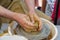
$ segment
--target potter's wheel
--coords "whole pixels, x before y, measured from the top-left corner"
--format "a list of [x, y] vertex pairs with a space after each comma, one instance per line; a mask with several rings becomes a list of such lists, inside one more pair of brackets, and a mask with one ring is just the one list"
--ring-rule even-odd
[[[21, 28], [19, 29], [18, 27], [17, 31], [16, 29], [17, 35], [21, 35], [31, 40], [35, 40], [39, 39], [37, 40], [43, 39], [48, 37], [50, 33], [50, 29], [48, 24], [44, 23], [43, 22], [42, 29], [39, 33], [38, 33], [34, 35], [32, 34], [30, 34], [26, 32]], [[18, 30], [19, 30], [19, 31], [18, 32]]]
[[[35, 35], [32, 35], [25, 32], [24, 32], [21, 28], [19, 32], [19, 28], [15, 29], [16, 28], [16, 26], [17, 22], [14, 21], [11, 26], [10, 24], [8, 28], [8, 33], [11, 35], [15, 35], [14, 32], [14, 28], [16, 31], [17, 34], [16, 35], [20, 35], [25, 37], [30, 40], [40, 40], [46, 38], [50, 35], [50, 32], [51, 32], [53, 37], [50, 39], [53, 40], [57, 37], [57, 29], [52, 23], [45, 19], [41, 18], [43, 24], [42, 28], [43, 27], [41, 31], [40, 30], [39, 34]], [[50, 30], [50, 29], [51, 29], [52, 30]], [[21, 34], [21, 32], [22, 32], [22, 33]]]

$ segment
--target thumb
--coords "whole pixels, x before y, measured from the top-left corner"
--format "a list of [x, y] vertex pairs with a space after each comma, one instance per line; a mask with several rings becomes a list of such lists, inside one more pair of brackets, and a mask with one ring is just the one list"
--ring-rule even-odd
[[29, 17], [31, 22], [34, 23], [34, 19], [33, 15], [30, 15]]
[[30, 21], [28, 21], [28, 20], [24, 18], [25, 24], [29, 26], [34, 26], [34, 24]]

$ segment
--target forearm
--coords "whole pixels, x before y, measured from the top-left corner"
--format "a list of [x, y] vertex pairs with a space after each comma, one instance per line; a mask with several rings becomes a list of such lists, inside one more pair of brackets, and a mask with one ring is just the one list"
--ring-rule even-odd
[[29, 11], [34, 11], [35, 7], [35, 5], [34, 0], [25, 0], [26, 3], [29, 9]]
[[14, 20], [14, 15], [16, 15], [16, 14], [6, 9], [1, 6], [0, 7], [0, 17], [4, 17]]

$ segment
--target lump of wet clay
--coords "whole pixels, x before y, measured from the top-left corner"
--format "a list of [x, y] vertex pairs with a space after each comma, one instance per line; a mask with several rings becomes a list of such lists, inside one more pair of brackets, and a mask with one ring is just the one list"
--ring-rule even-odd
[[39, 26], [39, 24], [36, 20], [34, 24], [36, 29], [31, 29], [33, 30], [29, 29], [25, 28], [27, 29], [22, 29], [26, 32], [32, 34], [36, 34], [40, 32], [39, 30], [38, 32]]

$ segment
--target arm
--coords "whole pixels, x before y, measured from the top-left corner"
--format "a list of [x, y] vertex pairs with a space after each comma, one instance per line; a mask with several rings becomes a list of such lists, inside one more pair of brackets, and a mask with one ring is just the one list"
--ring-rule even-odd
[[16, 21], [21, 25], [23, 29], [27, 29], [25, 28], [30, 29], [35, 29], [34, 24], [27, 20], [27, 18], [28, 16], [24, 14], [16, 13], [6, 9], [1, 6], [0, 7], [0, 17], [5, 17]]
[[16, 15], [16, 14], [6, 9], [1, 6], [0, 7], [0, 16], [3, 17], [4, 17], [14, 20], [14, 15]]
[[24, 23], [21, 21], [23, 21], [21, 16], [22, 16], [19, 12], [19, 14], [6, 9], [1, 6], [0, 7], [0, 17], [5, 17], [9, 19], [17, 21], [19, 23]]
[[33, 11], [34, 13], [35, 6], [33, 5], [35, 5], [34, 1], [36, 0], [25, 0], [26, 3], [28, 7], [29, 11]]
[[35, 7], [35, 3], [33, 2], [36, 0], [24, 0], [29, 10], [29, 15], [31, 19], [32, 23], [33, 21], [34, 23], [33, 14], [35, 14], [35, 9], [34, 11]]
[[[1, 6], [0, 7], [0, 17], [5, 17], [9, 19], [14, 20], [20, 23], [24, 23], [22, 22], [23, 20], [22, 19], [22, 15], [20, 13], [16, 13], [6, 9]], [[24, 16], [24, 15], [23, 14], [23, 16]]]
[[31, 19], [32, 23], [35, 23], [35, 20], [37, 20], [39, 25], [37, 26], [39, 27], [38, 30], [40, 31], [42, 27], [41, 25], [41, 21], [35, 12], [35, 2], [34, 4], [35, 0], [25, 0], [26, 3], [28, 7], [29, 11], [29, 15]]

